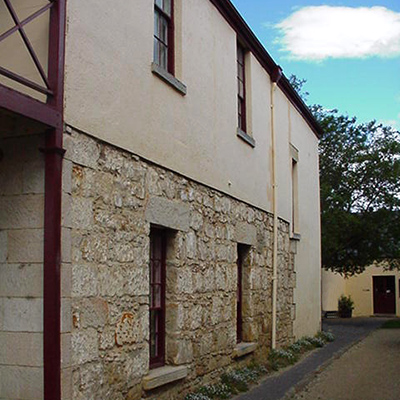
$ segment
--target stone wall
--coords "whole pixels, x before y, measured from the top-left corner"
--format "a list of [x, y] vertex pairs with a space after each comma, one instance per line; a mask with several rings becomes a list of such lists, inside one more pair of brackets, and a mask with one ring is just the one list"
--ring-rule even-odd
[[[70, 232], [71, 265], [72, 333], [71, 339], [72, 399], [86, 400], [104, 398], [137, 400], [142, 398], [179, 400], [197, 385], [214, 379], [225, 368], [236, 365], [233, 355], [236, 344], [236, 314], [237, 248], [239, 243], [249, 246], [243, 273], [243, 318], [244, 342], [257, 342], [258, 348], [251, 357], [261, 360], [266, 358], [271, 339], [272, 247], [272, 219], [271, 215], [139, 158], [69, 128], [65, 136], [66, 157], [65, 162], [70, 173], [71, 191], [65, 193], [63, 226]], [[162, 226], [168, 230], [166, 317], [166, 349], [167, 365], [187, 366], [188, 375], [184, 380], [147, 392], [143, 390], [143, 377], [149, 373], [149, 235], [151, 225]], [[294, 275], [293, 268], [293, 255], [290, 251], [288, 224], [279, 221], [278, 344], [282, 345], [292, 340]], [[62, 285], [69, 285], [67, 278]]]
[[44, 142], [44, 135], [36, 135], [18, 136], [18, 131], [8, 136], [3, 134], [0, 138], [0, 399], [43, 400], [43, 266], [44, 155], [39, 151]]

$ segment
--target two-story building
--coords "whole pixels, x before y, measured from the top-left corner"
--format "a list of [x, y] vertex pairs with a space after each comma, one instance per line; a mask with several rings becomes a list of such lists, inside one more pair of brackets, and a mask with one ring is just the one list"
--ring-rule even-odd
[[132, 1], [0, 0], [0, 398], [9, 400], [170, 399], [180, 399], [197, 385], [211, 381], [223, 370], [254, 360], [264, 361], [270, 349], [290, 343], [296, 338], [316, 333], [320, 327], [320, 243], [318, 153], [319, 126], [276, 64], [229, 0], [136, 0]]

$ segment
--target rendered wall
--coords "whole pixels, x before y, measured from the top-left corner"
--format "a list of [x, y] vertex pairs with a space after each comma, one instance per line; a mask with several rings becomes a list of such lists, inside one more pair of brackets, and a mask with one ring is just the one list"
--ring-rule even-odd
[[43, 394], [43, 242], [44, 175], [44, 156], [38, 149], [43, 146], [44, 135], [21, 136], [24, 132], [16, 132], [11, 124], [7, 130], [1, 119], [0, 151], [2, 155], [0, 159], [0, 399], [43, 400]]
[[[373, 276], [394, 276], [395, 282], [396, 315], [400, 317], [400, 289], [399, 285], [400, 275], [400, 271], [387, 271], [381, 266], [376, 266], [374, 265], [366, 268], [366, 269], [362, 274], [346, 279], [340, 277], [340, 275], [329, 272], [324, 272], [323, 285], [323, 289], [326, 288], [324, 295], [324, 305], [332, 305], [335, 303], [336, 307], [330, 310], [337, 310], [337, 291], [332, 291], [332, 288], [339, 284], [344, 285], [344, 290], [341, 294], [351, 295], [354, 302], [355, 307], [353, 312], [353, 316], [370, 316], [374, 314], [373, 298], [374, 294], [373, 289]], [[336, 303], [334, 297], [336, 296]]]
[[346, 288], [346, 281], [341, 275], [322, 269], [322, 311], [338, 311], [338, 299], [342, 294], [347, 295]]

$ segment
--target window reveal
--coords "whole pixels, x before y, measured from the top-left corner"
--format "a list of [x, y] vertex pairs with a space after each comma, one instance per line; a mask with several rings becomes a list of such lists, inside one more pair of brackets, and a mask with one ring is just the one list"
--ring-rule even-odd
[[243, 279], [243, 271], [244, 251], [242, 246], [238, 244], [237, 253], [237, 333], [236, 338], [237, 336], [237, 343], [243, 342], [243, 331], [242, 327], [243, 323], [242, 324], [243, 319], [242, 312], [243, 287], [242, 285]]
[[159, 367], [165, 365], [165, 301], [166, 279], [166, 237], [164, 231], [153, 229], [150, 234], [150, 368]]

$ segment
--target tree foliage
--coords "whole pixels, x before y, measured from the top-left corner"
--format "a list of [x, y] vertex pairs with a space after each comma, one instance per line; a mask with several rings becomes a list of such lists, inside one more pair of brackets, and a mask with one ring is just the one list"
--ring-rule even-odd
[[359, 273], [374, 262], [386, 262], [389, 267], [400, 267], [400, 135], [395, 129], [378, 124], [374, 121], [367, 123], [357, 123], [356, 119], [340, 114], [335, 110], [328, 111], [319, 106], [313, 106], [312, 109], [324, 132], [320, 142], [320, 172], [322, 239], [322, 263], [325, 268], [347, 275]]
[[[327, 110], [318, 104], [310, 108], [323, 130], [319, 148], [320, 166], [322, 244], [322, 263], [324, 268], [349, 276], [363, 272], [365, 268], [375, 262], [384, 262], [388, 268], [400, 268], [400, 133], [391, 127], [384, 126], [373, 121], [366, 123], [358, 123], [355, 117], [340, 114], [337, 110]], [[300, 84], [295, 87], [300, 93], [305, 82], [294, 77]]]

